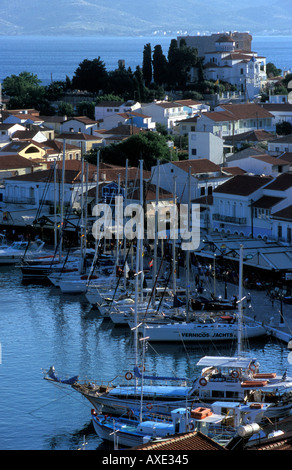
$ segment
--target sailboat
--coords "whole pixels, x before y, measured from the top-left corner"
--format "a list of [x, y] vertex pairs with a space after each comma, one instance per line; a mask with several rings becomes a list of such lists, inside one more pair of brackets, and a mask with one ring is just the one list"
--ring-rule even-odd
[[15, 241], [7, 247], [0, 248], [0, 265], [15, 265], [19, 263], [24, 259], [28, 259], [35, 257], [39, 258], [47, 256], [51, 256], [51, 252], [44, 250], [45, 243], [41, 240], [37, 240], [30, 243], [26, 241]]
[[[209, 341], [213, 342], [224, 341], [233, 341], [237, 339], [238, 335], [238, 331], [242, 329], [242, 277], [243, 255], [243, 248], [241, 245], [240, 250], [240, 271], [239, 288], [238, 315], [222, 314], [217, 316], [213, 315], [206, 318], [201, 317], [197, 317], [192, 321], [188, 321], [165, 324], [146, 324], [142, 335], [150, 337], [148, 341], [169, 342], [196, 342]], [[251, 319], [246, 319], [244, 325], [244, 336], [248, 339], [267, 335], [267, 331], [263, 324]]]

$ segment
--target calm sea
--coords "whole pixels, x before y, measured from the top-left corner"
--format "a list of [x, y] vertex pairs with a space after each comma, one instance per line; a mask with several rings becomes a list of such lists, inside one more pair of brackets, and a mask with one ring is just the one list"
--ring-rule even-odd
[[[64, 80], [67, 76], [71, 78], [80, 63], [85, 59], [91, 60], [98, 57], [104, 62], [108, 71], [113, 70], [117, 67], [120, 59], [125, 60], [126, 68], [130, 67], [134, 71], [137, 65], [142, 65], [144, 44], [150, 43], [153, 49], [155, 45], [160, 44], [165, 54], [167, 54], [171, 37], [146, 37], [130, 38], [124, 37], [120, 38], [82, 37], [46, 37], [32, 36], [28, 37], [12, 36], [8, 37], [0, 36], [0, 80], [13, 74], [17, 75], [25, 70], [35, 74], [46, 84], [53, 80]], [[283, 36], [279, 37], [273, 36], [254, 36], [253, 41], [253, 49], [258, 55], [267, 57], [267, 62], [272, 62], [279, 68], [283, 70], [292, 69], [292, 36]]]
[[[113, 327], [111, 322], [102, 320], [96, 310], [92, 310], [84, 297], [77, 295], [62, 295], [59, 289], [49, 285], [23, 284], [20, 268], [14, 267], [0, 267], [0, 340], [2, 355], [0, 366], [0, 450], [76, 450], [81, 446], [85, 437], [88, 450], [100, 450], [109, 449], [95, 434], [91, 424], [90, 414], [91, 404], [70, 388], [64, 389], [44, 381], [42, 371], [53, 365], [60, 377], [77, 375], [88, 380], [99, 380], [106, 383], [118, 376], [123, 378], [127, 370], [133, 370], [134, 358], [133, 336], [128, 328]], [[197, 375], [196, 362], [204, 355], [230, 355], [236, 352], [236, 345], [205, 345], [186, 347], [182, 344], [174, 345], [149, 345], [145, 360], [147, 373], [193, 377]], [[270, 338], [250, 343], [251, 355], [259, 360], [262, 371], [276, 371], [292, 375], [292, 365], [288, 363], [288, 353], [286, 345]], [[270, 304], [264, 296], [262, 303], [270, 314]]]

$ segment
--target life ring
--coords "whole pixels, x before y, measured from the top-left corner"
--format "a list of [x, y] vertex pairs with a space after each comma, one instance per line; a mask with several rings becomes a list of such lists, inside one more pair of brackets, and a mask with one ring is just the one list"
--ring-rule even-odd
[[190, 423], [189, 424], [189, 429], [190, 431], [194, 430], [195, 427], [193, 422], [192, 422]]
[[234, 370], [231, 372], [231, 376], [234, 378], [238, 378], [239, 376], [239, 372], [236, 370]]
[[128, 409], [127, 411], [127, 415], [130, 419], [133, 415], [134, 414], [132, 409]]
[[253, 362], [251, 365], [250, 363], [249, 369], [251, 372], [255, 372], [257, 368], [255, 364]]
[[125, 375], [126, 380], [132, 380], [133, 376], [134, 375], [130, 372], [127, 372]]
[[152, 409], [152, 404], [151, 403], [147, 403], [146, 406], [147, 409], [150, 410]]
[[207, 381], [203, 376], [201, 379], [200, 377], [199, 384], [202, 386], [206, 386], [207, 385]]

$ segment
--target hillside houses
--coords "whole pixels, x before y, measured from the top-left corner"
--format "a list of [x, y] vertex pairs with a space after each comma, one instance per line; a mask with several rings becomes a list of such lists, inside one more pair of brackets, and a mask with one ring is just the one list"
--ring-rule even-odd
[[[277, 220], [277, 214], [281, 211], [285, 211], [290, 205], [292, 194], [292, 174], [286, 173], [274, 178], [267, 176], [245, 175], [237, 175], [227, 181], [215, 189], [213, 193], [213, 197], [212, 218], [213, 222], [212, 226], [213, 230], [218, 232], [235, 234], [255, 238], [274, 238], [280, 241], [289, 236], [290, 231], [286, 230], [292, 227], [291, 223], [285, 221], [285, 231], [283, 228], [283, 223]], [[282, 229], [276, 229], [280, 225]]]
[[253, 100], [260, 92], [267, 79], [266, 70], [266, 58], [262, 56], [258, 56], [258, 53], [252, 50], [252, 36], [247, 33], [232, 32], [221, 34], [220, 33], [204, 36], [189, 36], [183, 37], [189, 47], [196, 47], [198, 51], [198, 55], [203, 58], [203, 71], [205, 79], [217, 81], [226, 82], [236, 86], [238, 91], [244, 94], [245, 100]]
[[222, 175], [220, 167], [207, 159], [194, 160], [174, 161], [157, 166], [152, 167], [151, 171], [153, 184], [157, 184], [159, 180], [159, 186], [169, 192], [173, 192], [174, 176], [176, 180], [176, 190], [177, 198], [180, 203], [187, 203], [189, 198], [188, 191], [188, 175], [190, 170], [191, 178], [191, 190], [190, 199], [192, 200], [204, 195], [212, 194], [215, 188], [229, 177], [228, 175]]
[[246, 103], [244, 104], [230, 104], [217, 106], [214, 111], [202, 114], [198, 120], [196, 130], [203, 132], [210, 132], [222, 138], [228, 136], [239, 134], [244, 132], [262, 129], [268, 132], [275, 132], [275, 126], [272, 122], [273, 115], [257, 104], [253, 103]]

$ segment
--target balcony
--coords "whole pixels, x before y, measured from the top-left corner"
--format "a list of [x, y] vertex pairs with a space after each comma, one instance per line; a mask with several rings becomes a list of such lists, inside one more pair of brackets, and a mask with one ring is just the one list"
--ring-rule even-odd
[[247, 220], [246, 217], [236, 217], [219, 214], [217, 213], [218, 214], [213, 214], [213, 220], [221, 221], [222, 222], [231, 223], [239, 225], [246, 225]]

